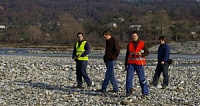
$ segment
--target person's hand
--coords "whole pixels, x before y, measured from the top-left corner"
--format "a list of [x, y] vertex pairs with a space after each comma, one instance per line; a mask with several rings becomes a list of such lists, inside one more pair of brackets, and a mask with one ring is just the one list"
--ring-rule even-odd
[[80, 56], [81, 58], [81, 54], [77, 55], [76, 55], [75, 59], [79, 58]]
[[142, 53], [140, 52], [138, 52], [138, 56], [141, 57]]
[[76, 63], [77, 60], [77, 57], [73, 59]]
[[142, 57], [142, 53], [144, 53], [144, 50], [140, 50], [138, 53], [138, 56], [141, 57]]
[[80, 53], [77, 57], [77, 58], [81, 57], [81, 55]]
[[163, 66], [165, 62], [163, 61], [161, 63]]

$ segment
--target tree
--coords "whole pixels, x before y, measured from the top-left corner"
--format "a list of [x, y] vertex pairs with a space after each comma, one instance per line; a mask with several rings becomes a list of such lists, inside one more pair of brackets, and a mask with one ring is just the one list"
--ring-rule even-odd
[[5, 42], [3, 43], [12, 43], [18, 41], [19, 39], [17, 30], [13, 28], [12, 28], [8, 31], [10, 32], [5, 32], [3, 37], [0, 39]]
[[154, 12], [154, 13], [151, 11], [147, 12], [140, 20], [140, 21], [142, 24], [144, 29], [143, 29], [147, 35], [147, 38], [150, 38], [149, 41], [150, 39], [157, 40], [158, 37], [164, 35], [170, 36], [167, 34], [168, 28], [168, 27], [170, 24], [170, 20], [168, 16], [168, 13], [166, 11], [162, 10], [158, 11], [160, 12]]
[[170, 30], [172, 34], [172, 39], [177, 41], [177, 40], [181, 38], [182, 27], [181, 29], [182, 25], [179, 23], [175, 23], [175, 24], [170, 26]]
[[156, 28], [160, 30], [160, 34], [158, 35], [162, 36], [165, 31], [163, 31], [168, 29], [168, 25], [170, 25], [170, 22], [167, 11], [163, 10], [162, 10], [157, 13], [159, 14], [156, 14], [156, 19], [157, 17], [156, 21], [157, 20], [156, 26], [160, 27], [161, 28]]
[[41, 43], [42, 39], [41, 40], [42, 36], [42, 33], [39, 27], [37, 26], [28, 26], [26, 31], [25, 31], [27, 38], [29, 42], [29, 43], [36, 44]]
[[76, 34], [79, 32], [83, 32], [84, 34], [84, 29], [81, 23], [82, 22], [80, 22], [76, 20], [75, 20], [73, 16], [67, 12], [61, 12], [59, 16], [59, 20], [61, 24], [59, 28], [60, 28], [59, 31], [59, 35], [58, 33], [59, 38], [59, 42], [62, 43], [74, 43], [76, 40]]

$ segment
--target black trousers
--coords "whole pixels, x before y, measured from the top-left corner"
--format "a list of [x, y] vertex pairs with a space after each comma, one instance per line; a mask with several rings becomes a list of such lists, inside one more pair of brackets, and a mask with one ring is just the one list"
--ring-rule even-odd
[[153, 82], [156, 86], [158, 83], [158, 81], [161, 73], [163, 73], [163, 84], [161, 85], [166, 86], [168, 86], [169, 82], [169, 78], [168, 71], [169, 64], [167, 63], [163, 64], [157, 64], [157, 65], [153, 79]]

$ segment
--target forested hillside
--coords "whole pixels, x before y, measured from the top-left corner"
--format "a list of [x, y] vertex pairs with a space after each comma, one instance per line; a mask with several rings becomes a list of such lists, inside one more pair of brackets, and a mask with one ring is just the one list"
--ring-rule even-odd
[[[6, 26], [4, 27], [0, 27], [0, 42], [5, 43], [44, 44], [48, 43], [53, 44], [71, 44], [75, 42], [76, 38], [76, 33], [80, 31], [85, 33], [88, 36], [84, 37], [93, 44], [103, 44], [102, 40], [102, 31], [109, 28], [113, 30], [115, 37], [124, 42], [128, 42], [129, 36], [130, 31], [134, 30], [138, 30], [142, 38], [148, 42], [157, 41], [158, 36], [163, 35], [167, 36], [171, 40], [177, 41], [192, 40], [199, 40], [200, 22], [200, 10], [199, 12], [200, 3], [195, 0], [149, 0], [141, 0], [138, 2], [135, 0], [0, 0], [0, 26]], [[137, 25], [141, 25], [141, 27], [137, 27]], [[129, 26], [133, 25], [133, 27]]]

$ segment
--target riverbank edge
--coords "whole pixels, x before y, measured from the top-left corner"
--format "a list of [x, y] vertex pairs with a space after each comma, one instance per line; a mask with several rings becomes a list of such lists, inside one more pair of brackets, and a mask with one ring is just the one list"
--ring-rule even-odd
[[[188, 41], [184, 42], [169, 42], [169, 43], [171, 54], [200, 54], [200, 41]], [[3, 48], [40, 48], [44, 50], [42, 51], [65, 51], [72, 52], [74, 45], [56, 45], [50, 44], [38, 45], [22, 44], [0, 44], [0, 47]], [[91, 48], [91, 52], [94, 53], [100, 54], [104, 53], [105, 47], [104, 49], [104, 45], [91, 45], [90, 48]], [[156, 45], [151, 47], [149, 47], [150, 54], [157, 54], [157, 51], [159, 44]], [[126, 53], [126, 49], [125, 48], [121, 48], [120, 54], [124, 54]]]

